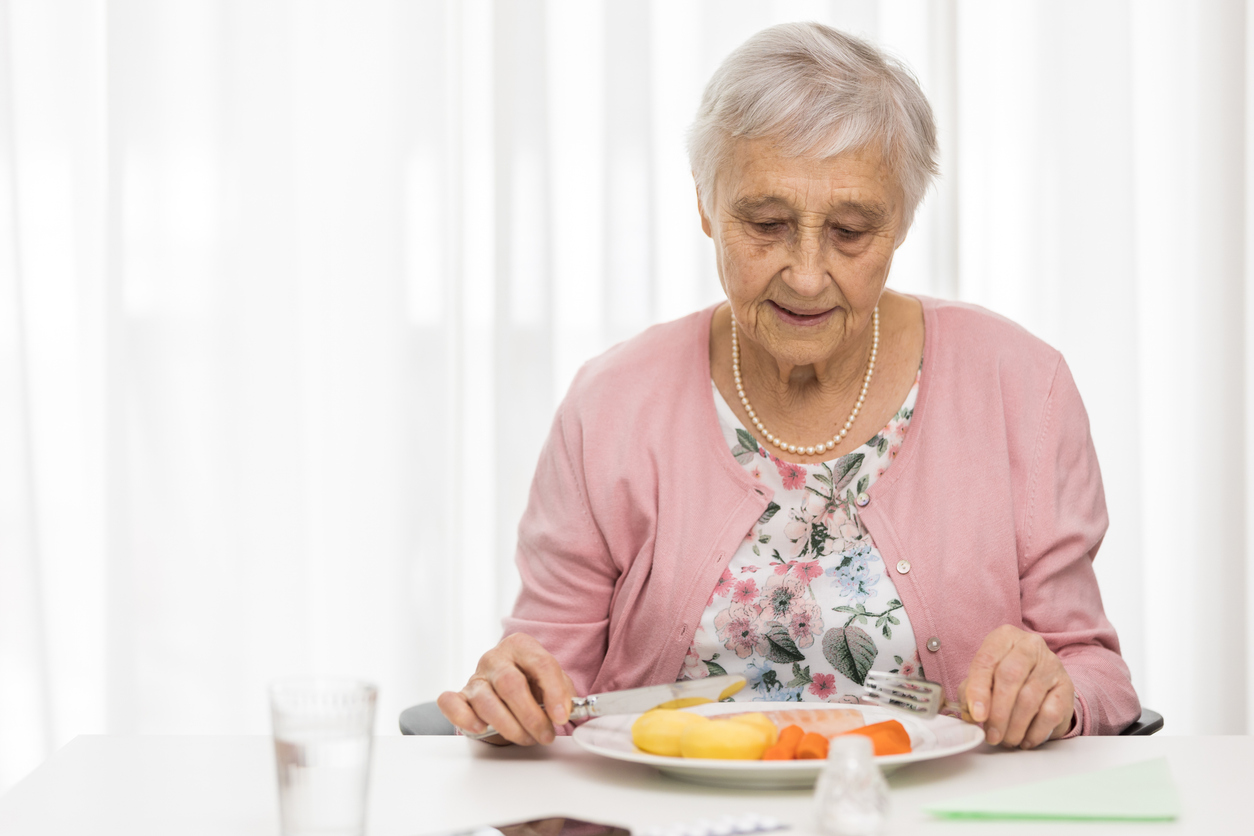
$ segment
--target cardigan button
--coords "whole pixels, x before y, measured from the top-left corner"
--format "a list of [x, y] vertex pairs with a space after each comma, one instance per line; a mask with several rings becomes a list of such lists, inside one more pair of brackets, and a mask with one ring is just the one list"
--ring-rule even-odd
[[930, 637], [926, 644], [928, 651], [933, 652], [937, 652], [940, 648], [940, 640], [936, 637]]
[[896, 568], [899, 573], [904, 575], [910, 572], [911, 565], [908, 561], [903, 559], [896, 564]]
[[855, 503], [860, 507], [864, 507], [869, 504], [870, 499], [867, 493], [863, 492], [857, 495], [855, 499]]

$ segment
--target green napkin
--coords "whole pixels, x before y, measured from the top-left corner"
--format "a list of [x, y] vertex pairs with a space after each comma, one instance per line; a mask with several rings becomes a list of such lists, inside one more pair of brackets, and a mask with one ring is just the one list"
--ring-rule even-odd
[[1135, 821], [1153, 821], [1174, 820], [1179, 815], [1180, 803], [1165, 757], [1102, 770], [1030, 783], [1009, 788], [975, 794], [930, 805], [923, 809], [939, 817], [965, 819], [1122, 820]]

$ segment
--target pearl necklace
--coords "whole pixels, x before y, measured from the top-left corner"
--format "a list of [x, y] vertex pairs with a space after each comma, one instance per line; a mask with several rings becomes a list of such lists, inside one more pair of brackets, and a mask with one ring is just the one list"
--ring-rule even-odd
[[790, 453], [812, 455], [834, 449], [845, 437], [852, 426], [864, 402], [874, 370], [879, 341], [879, 312], [877, 306], [873, 312], [873, 342], [859, 397], [841, 431], [827, 442], [812, 446], [801, 446], [788, 443], [777, 437], [766, 428], [756, 414], [747, 397], [743, 387], [740, 371], [736, 320], [733, 314], [731, 321], [733, 375], [740, 400], [751, 420], [760, 433], [774, 446]]

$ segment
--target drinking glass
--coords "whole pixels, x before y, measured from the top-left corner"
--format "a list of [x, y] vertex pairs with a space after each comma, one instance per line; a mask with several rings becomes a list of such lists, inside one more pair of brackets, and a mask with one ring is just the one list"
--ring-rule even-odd
[[270, 698], [283, 836], [363, 836], [366, 804], [377, 689], [373, 684], [356, 680], [322, 677], [305, 677], [280, 680], [270, 684]]

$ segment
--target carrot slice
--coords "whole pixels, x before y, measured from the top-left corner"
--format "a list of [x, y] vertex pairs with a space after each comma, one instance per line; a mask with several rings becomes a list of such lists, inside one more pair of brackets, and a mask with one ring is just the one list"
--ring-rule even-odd
[[780, 732], [777, 742], [768, 748], [762, 756], [762, 760], [792, 760], [796, 758], [796, 752], [798, 744], [804, 735], [803, 729], [799, 726], [794, 724], [786, 727]]
[[826, 759], [829, 746], [828, 738], [815, 732], [807, 732], [798, 743], [796, 754], [796, 759]]
[[912, 749], [908, 732], [898, 720], [889, 720], [854, 729], [843, 733], [844, 735], [861, 734], [871, 739], [875, 756], [910, 753]]

